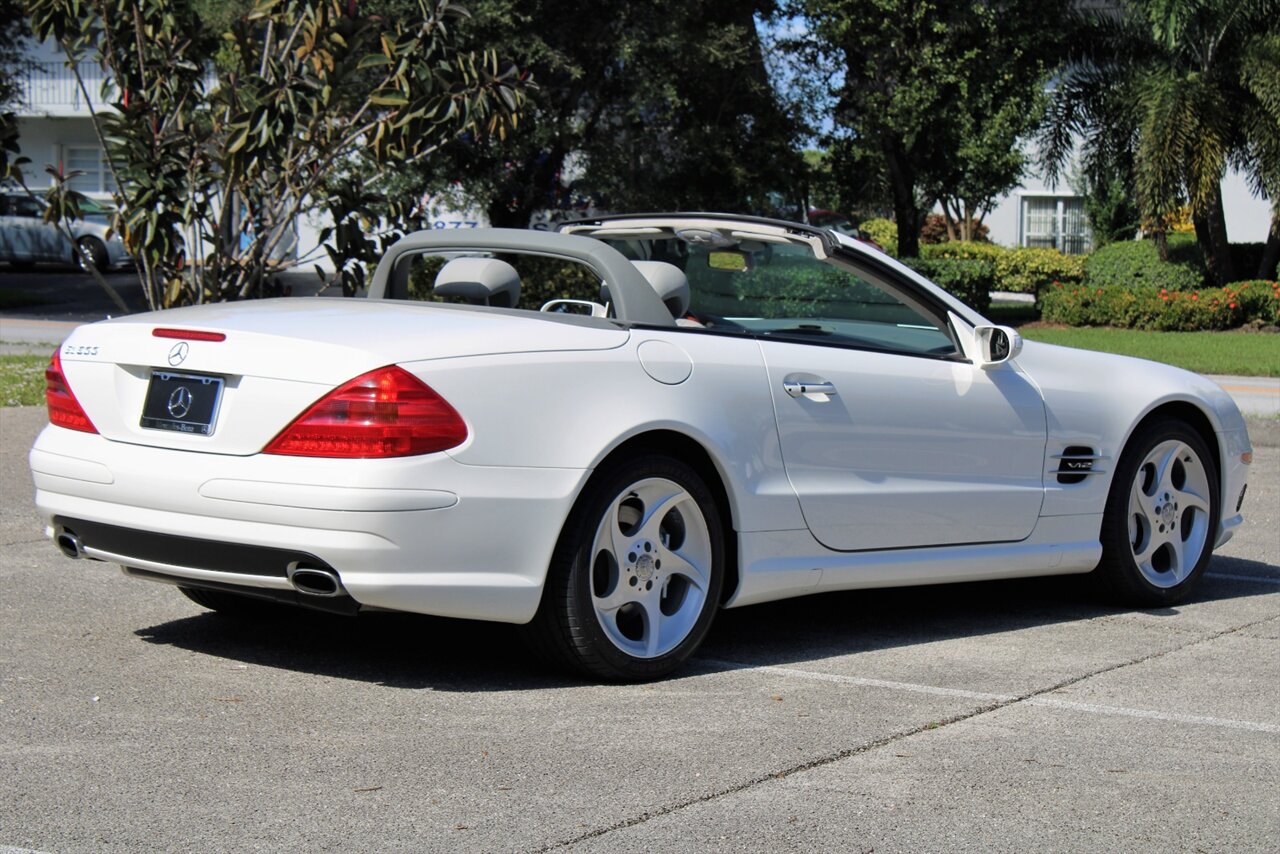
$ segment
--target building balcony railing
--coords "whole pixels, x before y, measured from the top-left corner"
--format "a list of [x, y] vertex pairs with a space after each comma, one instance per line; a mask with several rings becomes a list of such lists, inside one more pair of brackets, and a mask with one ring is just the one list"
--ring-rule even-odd
[[[37, 62], [30, 65], [26, 74], [22, 103], [18, 108], [19, 115], [88, 115], [91, 107], [95, 110], [111, 109], [110, 104], [117, 98], [114, 86], [98, 64], [88, 62], [79, 62], [78, 71], [91, 100], [87, 102], [74, 74], [63, 62]], [[105, 81], [108, 88], [102, 89]]]

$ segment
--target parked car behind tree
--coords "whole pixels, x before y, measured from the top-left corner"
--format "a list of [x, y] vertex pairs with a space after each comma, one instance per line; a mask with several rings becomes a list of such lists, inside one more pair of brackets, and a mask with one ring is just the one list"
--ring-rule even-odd
[[[70, 263], [83, 268], [86, 262], [56, 225], [45, 220], [48, 202], [23, 192], [7, 192], [0, 195], [0, 260], [18, 268], [29, 267], [39, 261]], [[108, 208], [86, 199], [81, 205], [82, 218], [68, 224], [76, 243], [83, 247], [97, 270], [106, 270], [120, 266], [130, 260], [120, 236], [110, 230]]]

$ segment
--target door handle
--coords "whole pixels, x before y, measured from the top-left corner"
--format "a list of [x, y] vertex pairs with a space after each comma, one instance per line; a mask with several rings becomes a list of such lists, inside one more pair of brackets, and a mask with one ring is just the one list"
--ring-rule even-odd
[[837, 390], [832, 382], [821, 380], [810, 382], [801, 382], [793, 380], [783, 380], [783, 389], [790, 397], [797, 398], [802, 396], [819, 395], [832, 396], [837, 395]]

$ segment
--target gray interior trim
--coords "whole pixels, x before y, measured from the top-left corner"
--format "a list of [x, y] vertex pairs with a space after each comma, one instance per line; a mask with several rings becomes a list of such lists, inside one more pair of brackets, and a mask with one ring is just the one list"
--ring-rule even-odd
[[609, 285], [617, 318], [623, 322], [668, 327], [676, 325], [670, 312], [639, 271], [619, 252], [603, 242], [584, 237], [547, 232], [512, 229], [479, 228], [463, 230], [441, 230], [421, 231], [406, 235], [389, 248], [375, 271], [368, 293], [370, 299], [387, 299], [390, 284], [399, 262], [413, 254], [488, 251], [498, 253], [529, 254], [560, 258], [586, 264]]

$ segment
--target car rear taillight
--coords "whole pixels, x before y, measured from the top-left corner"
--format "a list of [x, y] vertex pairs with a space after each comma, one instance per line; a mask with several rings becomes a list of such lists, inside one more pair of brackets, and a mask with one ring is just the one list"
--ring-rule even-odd
[[54, 351], [45, 373], [46, 385], [46, 400], [49, 420], [51, 424], [69, 429], [90, 433], [99, 433], [83, 409], [68, 384], [62, 369], [59, 348]]
[[453, 407], [428, 386], [398, 366], [389, 366], [364, 374], [339, 387], [316, 402], [266, 446], [263, 452], [269, 454], [337, 458], [370, 458], [407, 456], [441, 451], [460, 445], [468, 436], [467, 426]]

